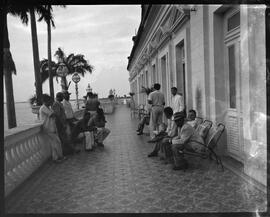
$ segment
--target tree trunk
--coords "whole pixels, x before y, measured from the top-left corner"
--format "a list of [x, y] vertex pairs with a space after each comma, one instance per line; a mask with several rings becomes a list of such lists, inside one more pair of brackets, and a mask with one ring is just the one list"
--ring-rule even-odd
[[36, 27], [36, 23], [34, 10], [32, 7], [30, 10], [31, 28], [32, 41], [33, 53], [34, 66], [35, 74], [35, 82], [37, 101], [37, 105], [41, 105], [42, 103], [41, 98], [42, 100], [42, 88], [40, 68], [39, 54], [38, 45], [37, 32]]
[[49, 76], [49, 81], [50, 95], [53, 100], [54, 100], [54, 92], [53, 77], [52, 73], [51, 60], [51, 23], [49, 22], [47, 23], [48, 43], [48, 60]]
[[[9, 71], [8, 68], [10, 67], [5, 67], [5, 62], [4, 65], [4, 74], [5, 80], [6, 100], [7, 117], [8, 121], [8, 129], [13, 128], [17, 126], [16, 121], [15, 107], [13, 90], [12, 75], [12, 71]], [[7, 14], [5, 10], [4, 13], [4, 44], [3, 48], [4, 52], [3, 55], [10, 55], [10, 58], [12, 58], [10, 52], [10, 45], [8, 36], [7, 21]], [[8, 59], [4, 57], [4, 61]]]
[[[266, 44], [265, 42], [266, 48], [266, 78], [267, 102], [267, 106], [268, 109], [269, 108], [270, 104], [270, 40], [269, 42], [270, 34], [270, 4], [268, 4], [265, 11], [265, 38]], [[267, 135], [270, 135], [270, 111], [267, 109], [267, 130]], [[270, 152], [268, 147], [268, 151], [267, 152], [269, 157]], [[268, 140], [269, 142], [269, 139]]]
[[[9, 129], [17, 126], [16, 119], [15, 107], [13, 90], [12, 73], [11, 71], [7, 71], [4, 66], [5, 87], [6, 93], [6, 107], [7, 111], [8, 127]], [[4, 55], [8, 55], [9, 49], [4, 48]]]
[[67, 91], [68, 90], [66, 77], [61, 77], [61, 82], [62, 92]]

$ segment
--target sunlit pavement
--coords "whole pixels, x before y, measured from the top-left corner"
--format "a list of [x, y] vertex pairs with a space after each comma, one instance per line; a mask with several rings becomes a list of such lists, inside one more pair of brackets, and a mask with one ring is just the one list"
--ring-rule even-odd
[[7, 213], [94, 213], [99, 212], [116, 213], [127, 212], [131, 213], [194, 212], [228, 212], [262, 211], [266, 211], [266, 195], [247, 183], [227, 169], [223, 173], [213, 161], [189, 158], [190, 168], [185, 172], [172, 170], [170, 165], [166, 165], [157, 157], [148, 159], [147, 154], [152, 150], [153, 144], [146, 143], [149, 137], [145, 135], [139, 136], [135, 133], [138, 120], [131, 117], [129, 109], [124, 106], [118, 106], [114, 114], [106, 116], [111, 133], [105, 142], [105, 149], [100, 148], [90, 153], [82, 152], [78, 155], [72, 156], [60, 165], [49, 162], [44, 165], [5, 201]]

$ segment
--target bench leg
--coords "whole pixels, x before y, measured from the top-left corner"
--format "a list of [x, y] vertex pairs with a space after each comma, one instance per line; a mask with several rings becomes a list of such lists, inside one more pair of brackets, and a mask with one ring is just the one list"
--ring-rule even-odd
[[218, 157], [216, 153], [210, 148], [209, 147], [210, 152], [210, 156], [213, 154], [215, 157], [217, 164], [220, 164], [222, 168], [222, 171], [224, 171], [224, 167], [222, 162], [220, 158], [221, 157]]

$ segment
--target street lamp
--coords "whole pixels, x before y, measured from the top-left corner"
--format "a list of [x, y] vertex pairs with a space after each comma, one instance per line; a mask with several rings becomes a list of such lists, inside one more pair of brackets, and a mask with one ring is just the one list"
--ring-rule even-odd
[[76, 97], [77, 109], [79, 109], [78, 94], [78, 82], [80, 81], [80, 77], [78, 73], [75, 72], [72, 77], [72, 81], [75, 83]]

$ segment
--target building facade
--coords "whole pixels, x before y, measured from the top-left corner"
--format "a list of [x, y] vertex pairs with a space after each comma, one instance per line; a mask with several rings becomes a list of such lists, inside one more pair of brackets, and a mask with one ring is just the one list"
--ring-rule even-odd
[[167, 106], [171, 104], [171, 87], [176, 86], [183, 95], [187, 109], [195, 109], [200, 117], [211, 120], [215, 123], [223, 123], [227, 128], [220, 141], [219, 154], [233, 158], [242, 164], [244, 172], [247, 176], [251, 177], [260, 183], [266, 185], [266, 99], [266, 79], [265, 72], [266, 68], [265, 29], [265, 5], [247, 5], [143, 5], [140, 26], [137, 35], [132, 38], [134, 43], [129, 59], [127, 68], [129, 72], [130, 91], [135, 93], [134, 98], [137, 105], [147, 103], [146, 95], [140, 92], [142, 86], [149, 87], [155, 83], [161, 83], [161, 91], [165, 94]]

